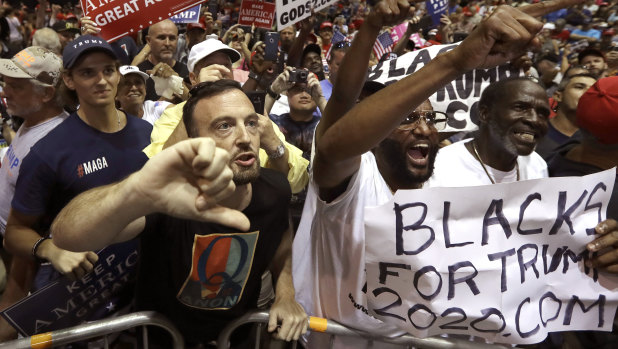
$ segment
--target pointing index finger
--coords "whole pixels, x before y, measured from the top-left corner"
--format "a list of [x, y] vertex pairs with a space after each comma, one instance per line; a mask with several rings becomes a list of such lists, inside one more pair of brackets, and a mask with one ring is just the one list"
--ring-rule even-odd
[[584, 0], [552, 0], [548, 1], [543, 1], [533, 4], [518, 8], [523, 12], [533, 17], [540, 17], [563, 8], [570, 7], [580, 3], [584, 3]]

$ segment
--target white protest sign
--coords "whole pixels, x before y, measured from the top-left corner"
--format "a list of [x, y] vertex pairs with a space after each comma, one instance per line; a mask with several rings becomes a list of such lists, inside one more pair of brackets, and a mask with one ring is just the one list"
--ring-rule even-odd
[[[478, 113], [477, 103], [480, 98], [482, 92], [490, 83], [513, 76], [524, 75], [521, 71], [507, 64], [490, 69], [477, 69], [469, 72], [448, 83], [429, 98], [434, 110], [445, 112], [449, 117], [448, 126], [443, 132], [470, 131], [477, 129]], [[435, 45], [419, 50], [410, 52], [395, 59], [380, 63], [373, 67], [367, 79], [369, 81], [377, 81], [388, 85], [405, 77], [420, 69], [439, 54], [455, 48], [457, 44], [450, 45]]]
[[335, 4], [338, 0], [276, 0], [277, 28], [279, 31], [300, 21], [311, 16], [311, 8], [316, 12], [328, 6]]
[[399, 327], [419, 338], [446, 333], [479, 336], [492, 342], [526, 344], [541, 342], [551, 331], [586, 330], [611, 331], [618, 300], [618, 276], [599, 272], [583, 265], [589, 257], [584, 245], [593, 240], [593, 227], [603, 219], [616, 176], [616, 169], [582, 177], [563, 177], [466, 188], [435, 188], [420, 190], [398, 191], [390, 203], [365, 209], [367, 296], [368, 312], [381, 320]]

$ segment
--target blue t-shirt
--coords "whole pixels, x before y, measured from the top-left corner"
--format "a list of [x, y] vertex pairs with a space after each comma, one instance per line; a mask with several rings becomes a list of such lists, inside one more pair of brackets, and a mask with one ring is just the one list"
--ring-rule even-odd
[[332, 92], [333, 86], [331, 82], [329, 80], [325, 79], [320, 81], [320, 85], [323, 93], [323, 95], [327, 101], [330, 99]]
[[127, 124], [122, 130], [114, 133], [104, 133], [89, 126], [74, 113], [32, 147], [22, 164], [12, 204], [12, 208], [26, 215], [43, 215], [41, 234], [45, 231], [62, 208], [77, 195], [92, 188], [113, 183], [140, 169], [147, 162], [147, 157], [142, 151], [150, 142], [151, 124], [133, 116], [127, 116]]
[[571, 32], [571, 35], [576, 35], [588, 37], [593, 38], [600, 40], [601, 36], [601, 32], [599, 30], [591, 29], [584, 31], [580, 29], [576, 29]]
[[567, 13], [567, 9], [562, 9], [555, 11], [548, 14], [543, 17], [547, 20], [547, 21], [552, 23], [556, 21], [557, 19], [566, 17]]
[[274, 123], [278, 125], [281, 131], [284, 135], [287, 142], [295, 146], [303, 151], [303, 157], [310, 160], [313, 138], [315, 129], [321, 117], [314, 115], [310, 121], [296, 121], [291, 118], [289, 113], [279, 115], [271, 114], [269, 116]]
[[[79, 194], [92, 188], [109, 184], [120, 180], [141, 168], [148, 159], [142, 151], [150, 142], [152, 127], [149, 123], [133, 116], [127, 115], [127, 125], [121, 130], [114, 133], [104, 133], [89, 126], [74, 113], [32, 147], [22, 164], [12, 204], [13, 209], [28, 215], [40, 215], [42, 218], [36, 230], [42, 235], [47, 232], [53, 220], [63, 207]], [[114, 311], [130, 304], [133, 294], [134, 268], [126, 268], [124, 275], [115, 279], [113, 288], [108, 286], [109, 295], [104, 297], [100, 305], [95, 303], [83, 308], [86, 312], [80, 320], [95, 320], [108, 316]], [[39, 268], [34, 281], [33, 290], [37, 290], [61, 276], [50, 264], [44, 264]], [[128, 241], [118, 245], [110, 246], [117, 258], [122, 259], [118, 251], [130, 248], [134, 241]], [[69, 322], [69, 326], [77, 324]]]

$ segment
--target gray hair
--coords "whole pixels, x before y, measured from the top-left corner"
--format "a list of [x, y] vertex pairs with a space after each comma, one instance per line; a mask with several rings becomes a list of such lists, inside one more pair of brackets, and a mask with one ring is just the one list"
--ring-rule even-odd
[[58, 93], [58, 86], [54, 86], [49, 84], [46, 84], [35, 79], [28, 79], [30, 82], [33, 88], [33, 92], [38, 95], [42, 95], [41, 96], [45, 93], [45, 89], [50, 88], [54, 88], [54, 97], [53, 102], [56, 106], [60, 107], [64, 107], [64, 102], [62, 97], [60, 93]]
[[47, 27], [36, 30], [33, 36], [32, 43], [33, 46], [40, 46], [48, 49], [53, 52], [57, 54], [61, 54], [61, 44], [57, 34], [53, 29]]

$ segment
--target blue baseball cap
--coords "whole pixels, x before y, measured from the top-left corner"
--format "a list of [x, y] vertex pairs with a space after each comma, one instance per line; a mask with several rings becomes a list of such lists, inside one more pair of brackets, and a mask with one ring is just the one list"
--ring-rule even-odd
[[110, 44], [104, 39], [91, 35], [83, 35], [68, 43], [63, 52], [63, 67], [66, 69], [72, 68], [80, 56], [86, 52], [95, 50], [107, 53], [115, 59], [118, 59]]

